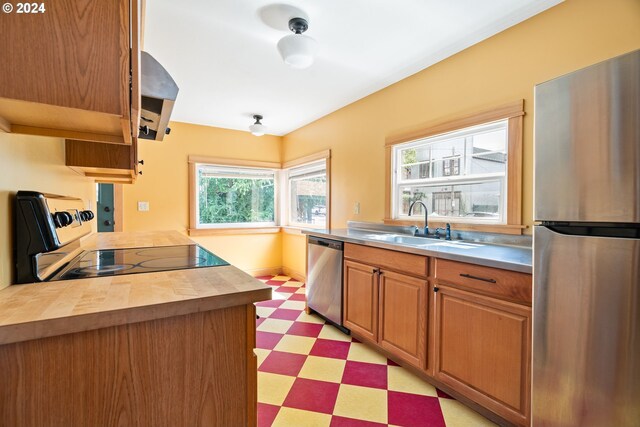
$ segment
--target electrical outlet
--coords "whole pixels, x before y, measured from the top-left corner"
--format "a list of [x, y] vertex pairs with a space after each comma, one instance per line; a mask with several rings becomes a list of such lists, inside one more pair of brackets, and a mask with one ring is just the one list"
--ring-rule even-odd
[[360, 214], [360, 202], [356, 202], [354, 205], [354, 214]]
[[145, 211], [143, 212], [149, 211], [149, 202], [147, 201], [138, 201], [138, 211]]

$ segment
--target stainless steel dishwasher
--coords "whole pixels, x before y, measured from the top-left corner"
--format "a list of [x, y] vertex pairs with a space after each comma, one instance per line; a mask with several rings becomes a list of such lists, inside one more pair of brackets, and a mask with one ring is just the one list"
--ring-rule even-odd
[[313, 311], [332, 323], [344, 332], [349, 334], [349, 330], [342, 326], [343, 282], [343, 242], [312, 236], [308, 236], [307, 245], [308, 274], [306, 287], [307, 305]]

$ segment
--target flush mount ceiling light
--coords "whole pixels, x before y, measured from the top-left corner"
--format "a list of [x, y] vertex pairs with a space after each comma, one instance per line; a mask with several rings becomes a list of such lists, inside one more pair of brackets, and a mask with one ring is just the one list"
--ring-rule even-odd
[[277, 45], [278, 50], [285, 63], [294, 68], [303, 69], [308, 67], [313, 63], [315, 55], [317, 51], [317, 42], [312, 38], [303, 34], [308, 28], [308, 21], [303, 18], [297, 17], [289, 20], [289, 28], [294, 34], [287, 35], [280, 40]]
[[254, 120], [255, 118], [255, 123], [249, 126], [249, 131], [255, 136], [260, 136], [264, 135], [266, 130], [266, 126], [261, 123], [262, 118], [264, 117], [261, 115], [253, 115]]

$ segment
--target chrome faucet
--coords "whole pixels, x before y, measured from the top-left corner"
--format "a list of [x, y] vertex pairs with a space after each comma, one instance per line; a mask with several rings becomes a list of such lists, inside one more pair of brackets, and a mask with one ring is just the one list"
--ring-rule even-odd
[[[418, 203], [422, 205], [424, 209], [425, 215], [423, 234], [424, 236], [428, 236], [429, 232], [428, 225], [428, 211], [427, 207], [422, 201], [418, 200], [414, 201], [414, 203], [413, 201], [409, 207], [408, 216], [411, 216], [412, 214], [413, 207]], [[417, 232], [416, 235], [418, 234]]]

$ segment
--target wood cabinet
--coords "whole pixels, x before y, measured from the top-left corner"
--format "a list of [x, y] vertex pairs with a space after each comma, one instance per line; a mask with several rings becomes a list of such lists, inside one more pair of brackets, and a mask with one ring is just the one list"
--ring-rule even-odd
[[380, 282], [379, 290], [380, 294], [379, 343], [381, 347], [419, 368], [425, 368], [427, 347], [426, 342], [427, 333], [426, 328], [427, 324], [428, 302], [427, 295], [428, 285], [427, 281], [402, 274], [381, 270], [379, 274]]
[[427, 356], [426, 336], [428, 305], [428, 281], [389, 269], [393, 265], [407, 266], [412, 273], [427, 276], [427, 258], [415, 255], [356, 245], [346, 243], [345, 248], [344, 295], [343, 325], [350, 329], [353, 335], [378, 346], [398, 358], [420, 369], [425, 369]]
[[347, 260], [344, 265], [344, 299], [343, 324], [354, 333], [373, 342], [377, 342], [378, 336], [378, 274], [379, 270], [375, 267]]
[[112, 144], [72, 140], [65, 140], [65, 163], [73, 170], [82, 175], [93, 178], [98, 182], [125, 183], [134, 183], [138, 174], [137, 148], [138, 140], [133, 137], [133, 143], [129, 145], [123, 144]]
[[351, 330], [354, 336], [379, 348], [388, 356], [409, 367], [428, 380], [450, 392], [485, 415], [497, 421], [523, 426], [530, 424], [531, 319], [532, 275], [445, 259], [427, 257], [361, 245], [345, 243], [344, 296], [344, 325]]
[[139, 0], [118, 0], [106, 1], [84, 0], [58, 0], [45, 3], [45, 13], [13, 14], [4, 18], [0, 46], [3, 56], [0, 67], [0, 129], [10, 132], [114, 143], [131, 144], [133, 135], [137, 137], [140, 105], [139, 82], [139, 37], [140, 29]]
[[517, 425], [529, 425], [530, 413], [531, 326], [532, 275], [488, 267], [440, 259], [436, 259], [434, 271], [435, 281], [435, 379], [447, 385], [508, 421]]
[[435, 379], [446, 384], [509, 421], [519, 425], [528, 425], [529, 413], [529, 403], [531, 339], [531, 308], [482, 295], [475, 294], [444, 286], [438, 286], [435, 299], [435, 339], [436, 345], [435, 368]]

